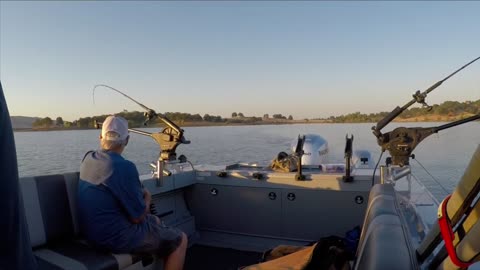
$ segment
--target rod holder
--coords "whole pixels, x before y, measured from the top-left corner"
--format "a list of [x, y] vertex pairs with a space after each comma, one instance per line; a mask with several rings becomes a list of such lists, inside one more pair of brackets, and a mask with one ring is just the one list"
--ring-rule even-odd
[[173, 175], [171, 174], [173, 173], [166, 169], [165, 168], [165, 161], [159, 160], [157, 160], [156, 164], [152, 162], [150, 165], [152, 168], [153, 169], [152, 176], [156, 181], [156, 186], [159, 187], [163, 186], [164, 182], [164, 177], [169, 176]]
[[387, 171], [387, 167], [385, 165], [381, 165], [380, 168], [380, 182], [381, 184], [385, 184], [386, 182], [386, 175], [385, 175]]
[[346, 139], [345, 154], [345, 174], [343, 177], [343, 181], [346, 182], [352, 182], [354, 179], [352, 175], [351, 177], [351, 162], [353, 150], [353, 142], [354, 136], [348, 137], [348, 133], [345, 138]]
[[403, 169], [399, 170], [394, 170], [392, 177], [393, 180], [396, 181], [410, 174], [411, 172], [411, 168], [409, 167], [404, 167]]

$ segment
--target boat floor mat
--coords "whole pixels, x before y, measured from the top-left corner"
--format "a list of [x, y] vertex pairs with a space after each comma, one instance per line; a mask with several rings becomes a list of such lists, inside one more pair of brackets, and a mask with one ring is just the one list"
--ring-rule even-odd
[[259, 263], [262, 258], [263, 253], [236, 250], [228, 248], [222, 248], [200, 245], [194, 245], [187, 250], [186, 260], [185, 261], [184, 270], [208, 269], [211, 270], [236, 270], [241, 267]]

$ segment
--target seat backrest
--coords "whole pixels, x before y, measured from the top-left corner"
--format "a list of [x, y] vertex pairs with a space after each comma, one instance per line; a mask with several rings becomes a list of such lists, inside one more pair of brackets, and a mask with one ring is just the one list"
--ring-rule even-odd
[[31, 245], [35, 247], [59, 240], [74, 237], [78, 232], [78, 224], [76, 214], [76, 194], [79, 173], [69, 173], [62, 175], [53, 175], [29, 177], [20, 178], [20, 185], [22, 193], [26, 217], [29, 230]]
[[410, 243], [399, 212], [394, 190], [392, 186], [387, 184], [377, 184], [371, 190], [369, 197], [369, 202], [366, 213], [361, 236], [357, 252], [356, 263], [354, 269], [400, 269], [404, 270], [417, 268], [416, 260], [413, 256], [414, 252], [410, 247]]

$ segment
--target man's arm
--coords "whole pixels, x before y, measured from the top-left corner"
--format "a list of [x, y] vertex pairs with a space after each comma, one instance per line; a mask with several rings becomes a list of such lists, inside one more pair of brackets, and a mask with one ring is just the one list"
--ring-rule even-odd
[[151, 195], [146, 193], [142, 186], [136, 166], [132, 162], [124, 160], [126, 161], [117, 163], [114, 173], [107, 183], [107, 185], [115, 196], [120, 202], [127, 215], [126, 218], [131, 222], [135, 224], [143, 222], [148, 212], [151, 199]]
[[150, 212], [151, 196], [150, 192], [148, 190], [144, 189], [143, 190], [143, 194], [145, 202], [145, 209], [143, 213], [140, 217], [136, 218], [134, 218], [130, 217], [130, 221], [135, 224], [139, 224], [139, 223], [143, 222], [143, 221], [148, 213]]

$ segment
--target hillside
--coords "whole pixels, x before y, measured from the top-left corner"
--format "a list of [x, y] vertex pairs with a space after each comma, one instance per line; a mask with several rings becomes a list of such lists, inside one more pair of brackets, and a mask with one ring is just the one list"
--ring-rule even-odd
[[12, 123], [13, 129], [28, 129], [32, 128], [32, 126], [33, 122], [40, 118], [36, 117], [32, 117], [20, 116], [11, 116], [10, 118]]

